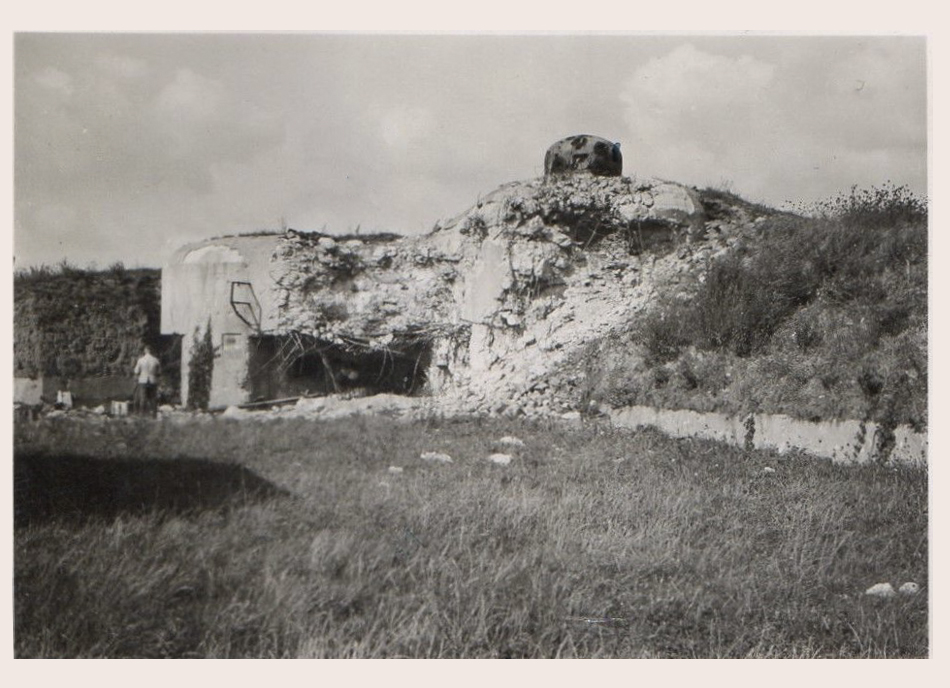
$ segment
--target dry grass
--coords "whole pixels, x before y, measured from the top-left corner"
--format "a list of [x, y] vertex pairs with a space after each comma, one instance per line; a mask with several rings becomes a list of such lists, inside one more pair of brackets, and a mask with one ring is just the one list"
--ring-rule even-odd
[[[928, 655], [927, 568], [927, 475], [919, 471], [834, 466], [824, 461], [729, 449], [711, 443], [671, 440], [650, 432], [631, 434], [593, 427], [572, 430], [544, 423], [477, 420], [399, 423], [375, 417], [327, 423], [283, 420], [265, 424], [215, 419], [183, 426], [147, 421], [78, 422], [65, 418], [16, 427], [15, 652], [20, 657], [917, 657]], [[884, 581], [920, 583], [923, 594], [883, 601], [862, 595], [867, 586]], [[509, 467], [487, 462], [499, 438], [511, 433], [526, 441]], [[452, 464], [426, 464], [418, 456], [427, 450], [448, 452]]]

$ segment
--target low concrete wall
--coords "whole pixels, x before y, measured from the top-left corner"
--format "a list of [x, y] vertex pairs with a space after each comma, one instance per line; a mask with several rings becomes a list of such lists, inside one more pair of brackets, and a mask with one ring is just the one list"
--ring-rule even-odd
[[673, 437], [693, 437], [724, 442], [733, 446], [775, 450], [781, 453], [798, 450], [839, 463], [865, 463], [880, 460], [909, 465], [925, 466], [927, 462], [927, 435], [902, 425], [895, 429], [893, 447], [885, 457], [881, 455], [884, 433], [877, 423], [850, 420], [814, 422], [804, 421], [783, 415], [751, 414], [743, 417], [714, 413], [703, 413], [687, 410], [666, 410], [643, 406], [634, 406], [610, 410], [609, 415], [613, 425], [624, 428], [654, 427]]

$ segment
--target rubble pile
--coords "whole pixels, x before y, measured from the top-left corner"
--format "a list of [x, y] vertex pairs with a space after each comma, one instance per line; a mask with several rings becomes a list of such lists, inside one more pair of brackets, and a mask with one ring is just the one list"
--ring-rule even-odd
[[661, 293], [677, 289], [688, 273], [702, 270], [712, 257], [732, 246], [757, 220], [749, 209], [718, 205], [707, 211], [695, 189], [663, 180], [571, 174], [510, 183], [483, 197], [465, 212], [436, 224], [432, 232], [415, 238], [384, 235], [338, 237], [289, 231], [280, 239], [272, 260], [272, 273], [279, 289], [280, 330], [293, 332], [327, 345], [404, 355], [422, 341], [426, 347], [425, 394], [433, 398], [443, 413], [562, 414], [577, 411], [576, 391], [584, 372], [573, 360], [590, 341], [624, 329]]
[[356, 238], [340, 241], [328, 236], [288, 232], [279, 245], [273, 261], [279, 266], [276, 280], [280, 290], [280, 330], [299, 332], [329, 343], [342, 344], [358, 341], [373, 349], [387, 348], [401, 336], [437, 332], [449, 319], [451, 283], [457, 276], [452, 264], [431, 253], [419, 238], [401, 238], [398, 242], [386, 236], [376, 241]]
[[678, 184], [654, 180], [576, 175], [505, 185], [461, 215], [439, 227], [430, 240], [460, 246], [458, 314], [470, 326], [462, 346], [441, 346], [434, 360], [442, 378], [436, 386], [446, 407], [512, 415], [561, 414], [576, 410], [576, 388], [585, 372], [572, 361], [589, 342], [624, 329], [662, 292], [678, 289], [688, 273], [701, 271], [712, 258], [736, 243], [756, 223], [754, 213], [719, 210], [716, 220], [708, 220], [696, 192]]
[[[371, 235], [338, 237], [287, 230], [277, 241], [268, 266], [276, 290], [277, 331], [287, 339], [307, 340], [293, 355], [335, 347], [347, 356], [323, 359], [326, 365], [346, 359], [344, 374], [358, 380], [361, 361], [368, 379], [381, 360], [402, 359], [424, 383], [420, 396], [415, 380], [389, 389], [413, 392], [417, 397], [368, 396], [377, 401], [324, 398], [324, 402], [302, 399], [299, 406], [250, 411], [230, 410], [230, 416], [264, 418], [299, 415], [329, 417], [360, 409], [412, 416], [465, 414], [558, 415], [571, 420], [591, 410], [578, 405], [578, 389], [583, 388], [585, 369], [577, 361], [591, 342], [626, 329], [661, 294], [673, 293], [696, 281], [686, 278], [702, 272], [710, 260], [753, 231], [765, 210], [702, 197], [692, 188], [663, 180], [575, 173], [504, 184], [455, 217], [440, 222], [423, 236]], [[367, 396], [385, 390], [367, 386]]]

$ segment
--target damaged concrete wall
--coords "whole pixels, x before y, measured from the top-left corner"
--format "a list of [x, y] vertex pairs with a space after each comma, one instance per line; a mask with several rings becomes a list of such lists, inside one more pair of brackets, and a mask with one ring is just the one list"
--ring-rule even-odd
[[[416, 237], [351, 237], [344, 239], [292, 231], [268, 237], [233, 237], [190, 246], [179, 251], [164, 273], [163, 331], [184, 333], [182, 385], [187, 388], [187, 359], [192, 333], [210, 320], [216, 342], [223, 343], [215, 362], [212, 406], [247, 402], [250, 387], [267, 387], [249, 367], [250, 354], [238, 345], [229, 352], [220, 337], [253, 334], [234, 314], [228, 298], [231, 282], [252, 282], [262, 309], [260, 334], [299, 339], [298, 354], [309, 350], [340, 358], [360, 378], [360, 355], [367, 361], [414, 356], [431, 393], [473, 396], [524, 396], [568, 352], [605, 330], [623, 324], [666, 273], [655, 265], [674, 248], [697, 237], [702, 224], [702, 210], [694, 191], [680, 185], [654, 180], [576, 175], [506, 184], [462, 214], [439, 224], [431, 233]], [[612, 285], [602, 289], [605, 276]]]
[[505, 185], [461, 215], [443, 224], [428, 239], [444, 254], [457, 256], [458, 275], [454, 295], [459, 321], [468, 325], [465, 346], [443, 346], [435, 360], [442, 365], [440, 392], [463, 395], [476, 404], [511, 405], [526, 402], [547, 403], [544, 393], [549, 375], [570, 353], [587, 341], [627, 322], [675, 272], [673, 249], [700, 235], [702, 210], [694, 191], [679, 185], [659, 181], [577, 175]]

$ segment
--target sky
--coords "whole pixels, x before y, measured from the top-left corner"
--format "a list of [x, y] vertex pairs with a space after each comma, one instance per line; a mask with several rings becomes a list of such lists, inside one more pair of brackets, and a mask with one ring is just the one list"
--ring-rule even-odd
[[859, 186], [906, 185], [919, 195], [927, 195], [927, 87], [925, 38], [912, 36], [614, 35], [199, 34], [19, 33], [14, 38], [14, 268], [69, 263], [82, 266], [160, 267], [180, 245], [216, 236], [284, 227], [333, 233], [384, 231], [412, 234], [429, 231], [440, 218], [456, 215], [502, 183], [541, 176], [546, 147], [562, 137], [585, 132], [621, 142], [626, 175], [729, 189], [748, 199], [778, 207], [812, 203]]

